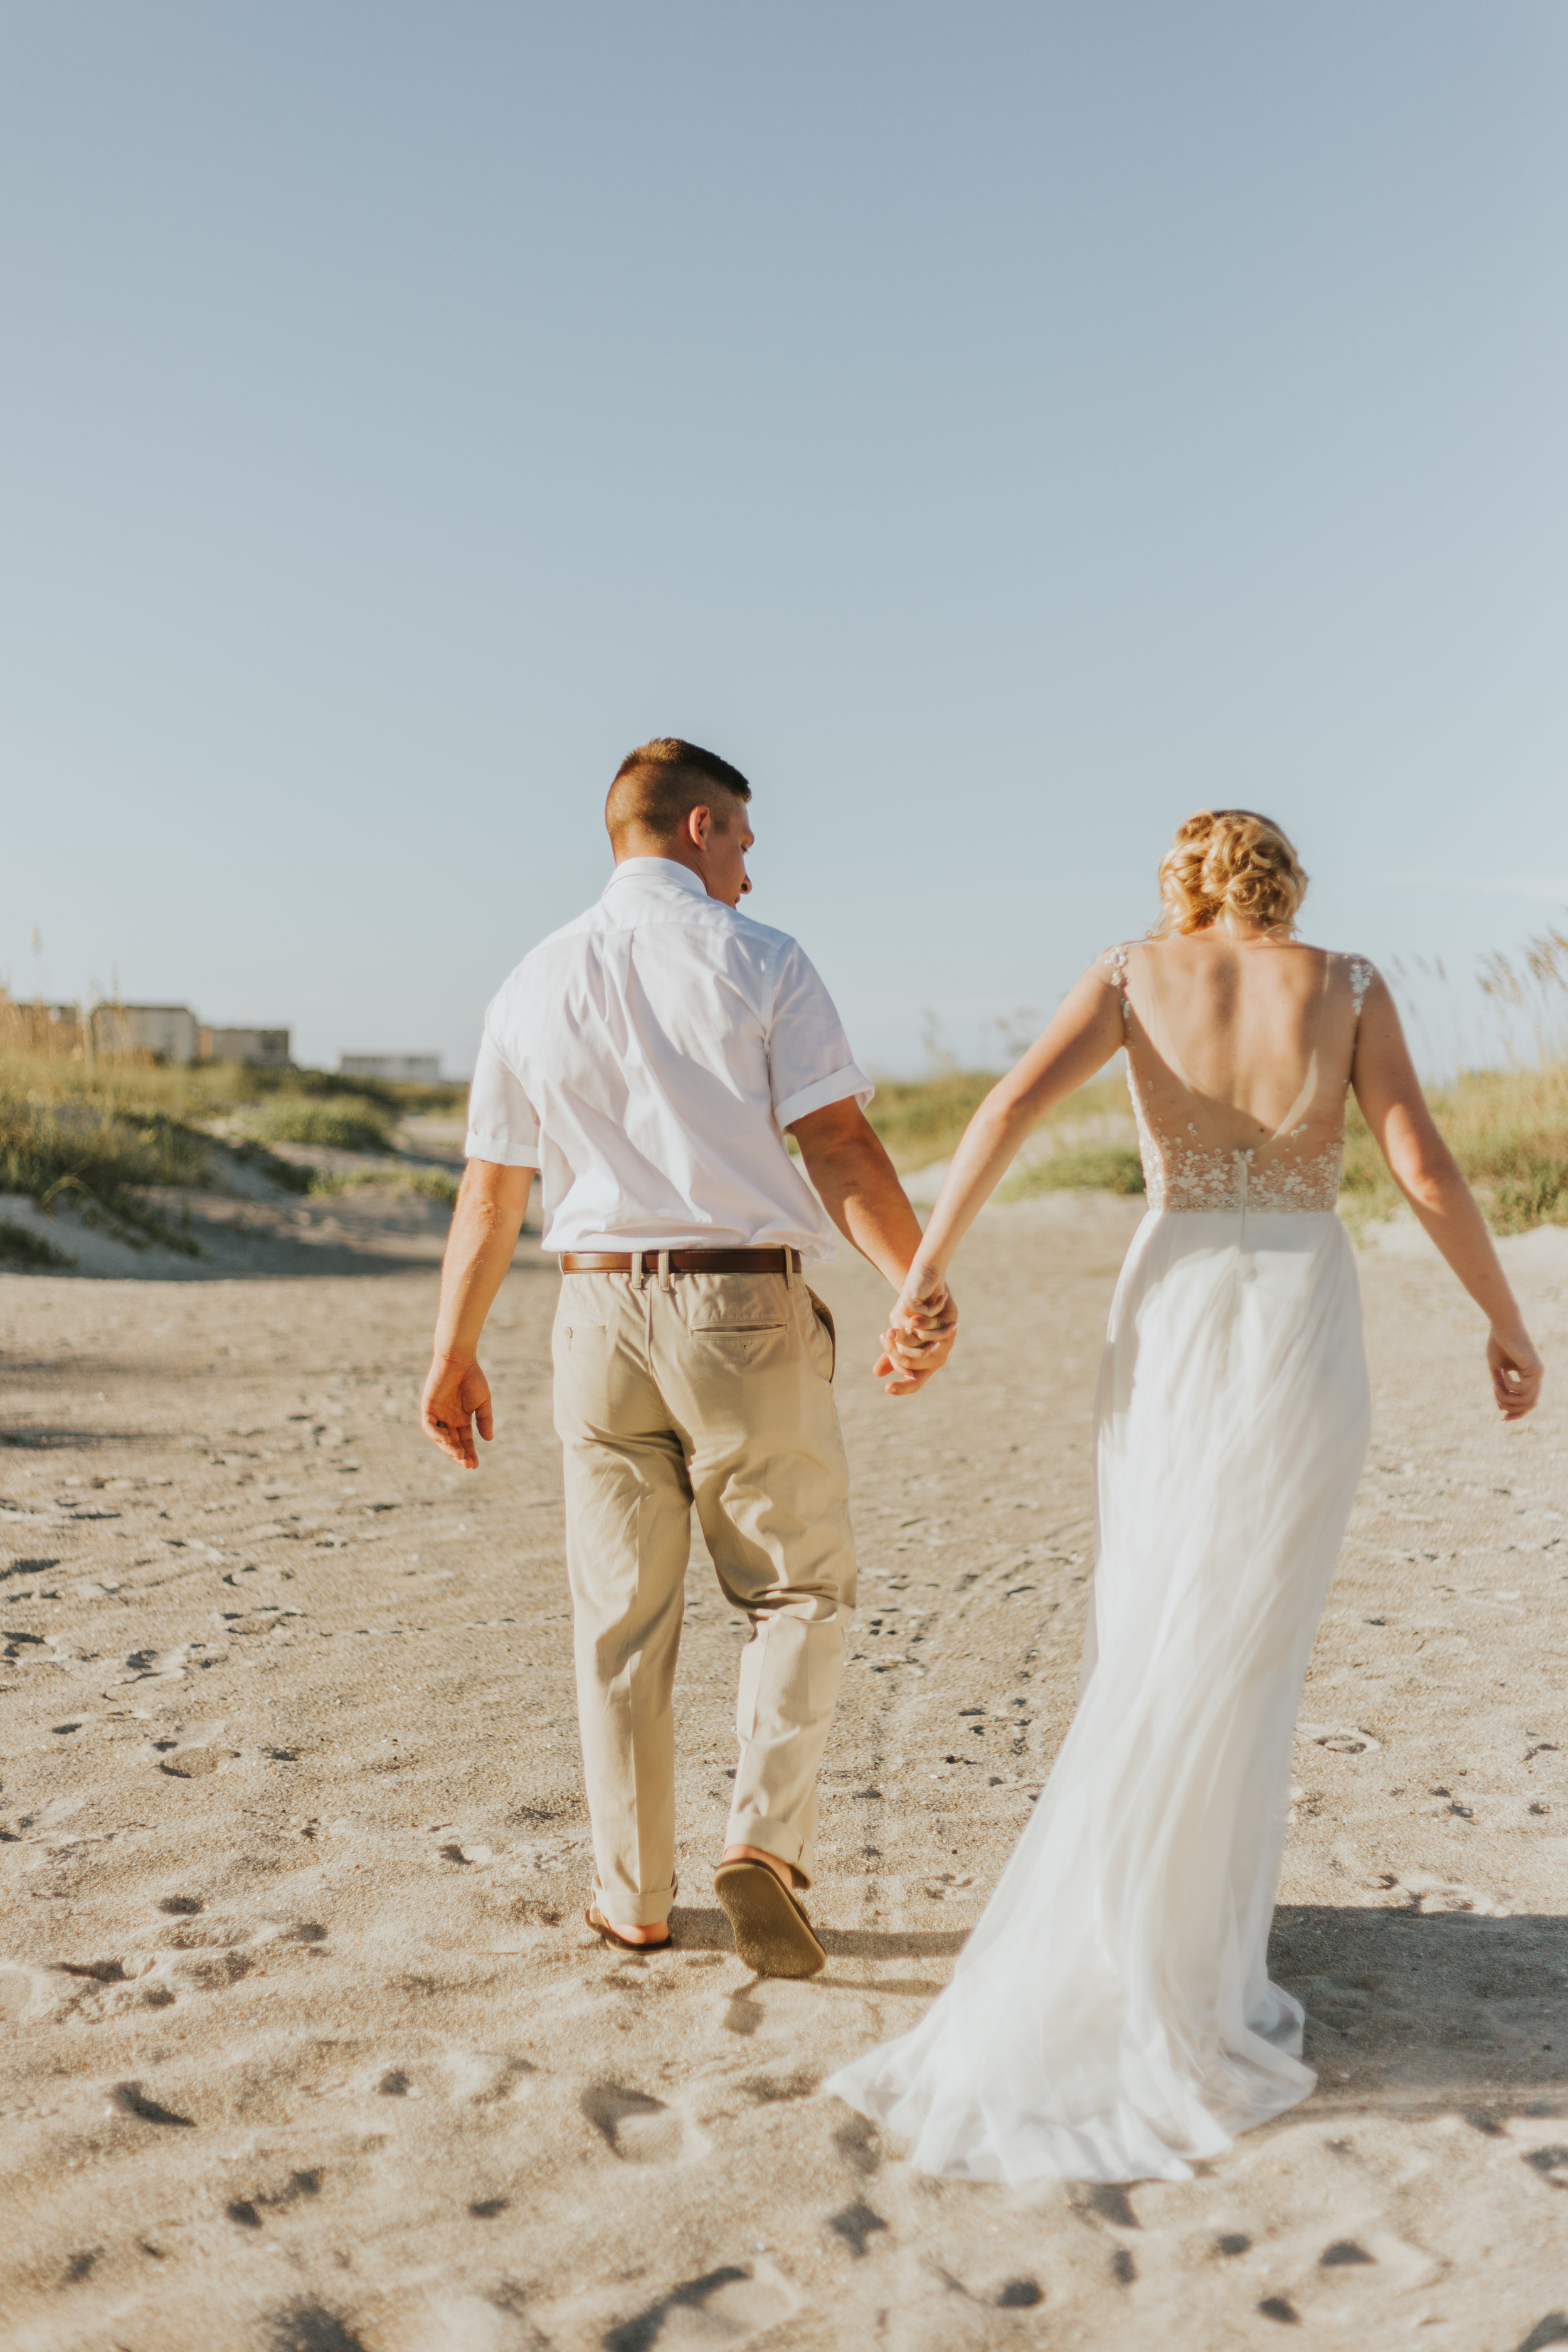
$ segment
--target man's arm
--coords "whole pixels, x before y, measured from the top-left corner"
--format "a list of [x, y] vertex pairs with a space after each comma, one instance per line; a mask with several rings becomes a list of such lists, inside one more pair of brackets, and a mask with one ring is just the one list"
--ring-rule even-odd
[[474, 1159], [466, 1167], [445, 1253], [432, 1362], [421, 1400], [421, 1424], [433, 1442], [466, 1469], [479, 1466], [473, 1425], [488, 1443], [493, 1434], [489, 1386], [478, 1362], [478, 1349], [486, 1318], [510, 1266], [525, 1214], [534, 1171]]
[[[922, 1241], [919, 1222], [882, 1144], [856, 1100], [848, 1097], [804, 1116], [790, 1126], [813, 1183], [839, 1232], [898, 1289]], [[919, 1367], [897, 1365], [885, 1354], [875, 1368], [892, 1395], [913, 1393], [948, 1360], [956, 1328], [956, 1309], [946, 1291], [929, 1304], [934, 1321], [913, 1347], [902, 1334], [900, 1342], [907, 1354], [921, 1353]]]

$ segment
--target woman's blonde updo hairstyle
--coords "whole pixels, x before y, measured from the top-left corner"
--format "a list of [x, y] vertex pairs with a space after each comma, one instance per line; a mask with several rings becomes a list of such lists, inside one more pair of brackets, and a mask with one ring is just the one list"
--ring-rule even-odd
[[1238, 809], [1202, 811], [1183, 824], [1158, 869], [1163, 912], [1155, 935], [1191, 934], [1208, 929], [1226, 912], [1288, 934], [1291, 930], [1309, 880], [1291, 843], [1277, 824], [1255, 813]]

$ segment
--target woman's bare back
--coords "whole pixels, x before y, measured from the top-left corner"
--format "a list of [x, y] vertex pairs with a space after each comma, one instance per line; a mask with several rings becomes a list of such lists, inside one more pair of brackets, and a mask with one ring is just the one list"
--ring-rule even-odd
[[1293, 943], [1210, 933], [1127, 945], [1110, 951], [1105, 968], [1121, 998], [1130, 1078], [1151, 1207], [1173, 1210], [1321, 1213], [1335, 1208], [1342, 1165], [1346, 1093], [1353, 1067], [1360, 1009], [1373, 971], [1364, 960]]

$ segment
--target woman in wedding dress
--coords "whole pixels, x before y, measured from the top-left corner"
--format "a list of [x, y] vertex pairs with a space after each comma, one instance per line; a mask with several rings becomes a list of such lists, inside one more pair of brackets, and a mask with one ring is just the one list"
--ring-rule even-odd
[[984, 1102], [959, 1148], [884, 1344], [908, 1364], [946, 1312], [944, 1272], [961, 1238], [1039, 1118], [1125, 1046], [1149, 1202], [1114, 1293], [1097, 1401], [1098, 1554], [1079, 1706], [1049, 1780], [947, 1990], [914, 2030], [848, 2065], [826, 2087], [912, 2144], [911, 2161], [929, 2173], [994, 2181], [1174, 2179], [1310, 2092], [1299, 2003], [1268, 1979], [1266, 1948], [1283, 1843], [1295, 1708], [1367, 1446], [1369, 1408], [1354, 1256], [1336, 1212], [1347, 1087], [1352, 1087], [1405, 1197], [1490, 1325], [1487, 1354], [1496, 1410], [1512, 1422], [1535, 1404], [1542, 1371], [1482, 1218], [1424, 1104], [1389, 991], [1367, 961], [1297, 943], [1293, 921], [1307, 879], [1280, 829], [1249, 812], [1224, 810], [1189, 819], [1159, 869], [1164, 919], [1151, 940], [1110, 950], [1079, 982], [1040, 1039]]

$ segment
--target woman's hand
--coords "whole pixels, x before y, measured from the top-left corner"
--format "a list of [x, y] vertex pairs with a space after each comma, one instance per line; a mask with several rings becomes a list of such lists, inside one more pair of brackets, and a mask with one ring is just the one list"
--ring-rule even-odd
[[1512, 1422], [1523, 1418], [1539, 1402], [1544, 1369], [1540, 1356], [1521, 1324], [1504, 1328], [1494, 1326], [1488, 1339], [1487, 1359], [1499, 1411], [1504, 1421]]
[[883, 1380], [889, 1395], [915, 1393], [947, 1360], [956, 1334], [957, 1308], [942, 1271], [916, 1261], [910, 1268], [886, 1332], [881, 1335], [883, 1351], [874, 1368], [874, 1376]]

